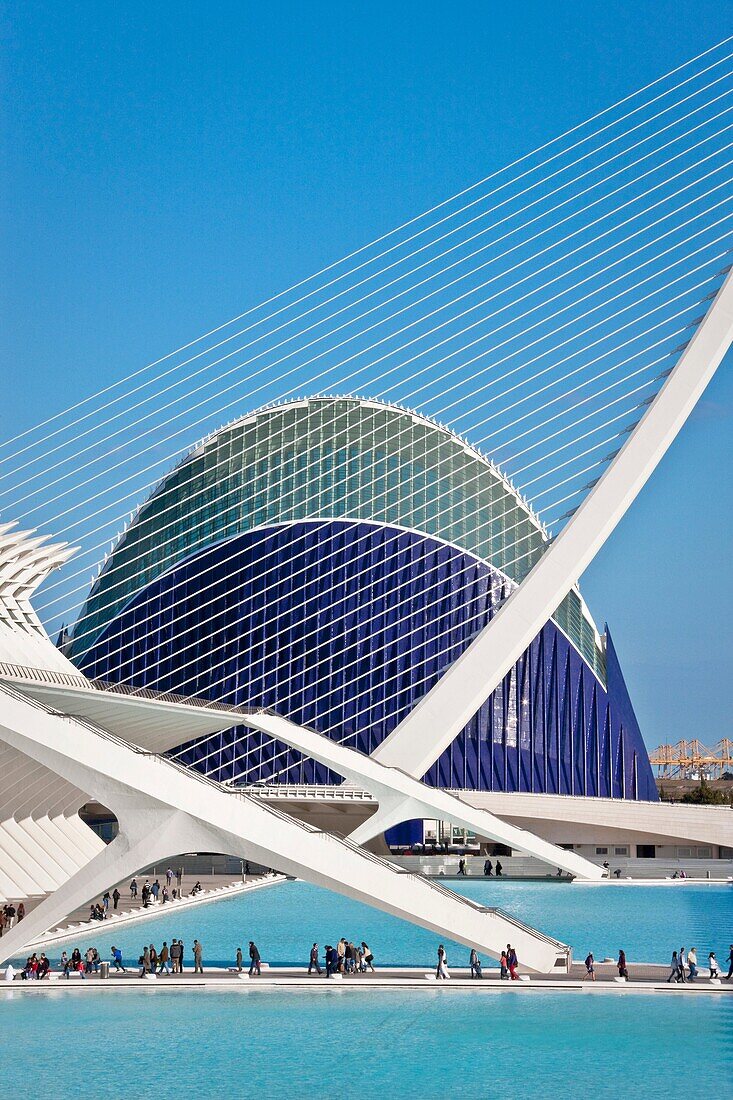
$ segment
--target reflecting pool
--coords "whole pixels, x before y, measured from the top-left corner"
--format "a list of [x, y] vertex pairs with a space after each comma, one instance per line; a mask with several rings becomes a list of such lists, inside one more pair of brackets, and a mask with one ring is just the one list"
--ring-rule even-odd
[[0, 1096], [40, 1095], [57, 1100], [88, 1094], [100, 1100], [129, 1094], [168, 1098], [337, 1098], [421, 1100], [528, 1097], [597, 1098], [625, 1097], [666, 1098], [726, 1095], [733, 1084], [733, 998], [547, 993], [537, 991], [523, 995], [429, 990], [413, 993], [322, 989], [322, 993], [166, 991], [159, 986], [149, 991], [98, 992], [61, 989], [40, 996], [0, 991]]

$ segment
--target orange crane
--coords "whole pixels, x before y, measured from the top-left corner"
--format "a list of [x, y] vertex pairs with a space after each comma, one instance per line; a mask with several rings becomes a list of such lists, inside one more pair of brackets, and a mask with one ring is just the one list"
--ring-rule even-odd
[[688, 741], [682, 740], [675, 745], [662, 745], [650, 753], [650, 762], [657, 770], [657, 778], [693, 778], [720, 779], [725, 772], [733, 772], [733, 740], [724, 737], [713, 749], [709, 749], [696, 739]]

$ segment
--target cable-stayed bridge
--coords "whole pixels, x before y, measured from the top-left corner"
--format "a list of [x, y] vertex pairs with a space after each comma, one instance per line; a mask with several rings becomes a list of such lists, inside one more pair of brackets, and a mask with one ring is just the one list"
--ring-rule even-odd
[[[155, 748], [220, 779], [224, 740], [212, 747], [212, 734], [238, 723], [260, 732], [255, 742], [226, 742], [226, 763], [239, 787], [263, 777], [272, 782], [309, 759], [366, 786], [380, 805], [354, 836], [360, 844], [409, 817], [445, 814], [479, 833], [590, 878], [600, 873], [592, 864], [421, 781], [473, 720], [489, 722], [492, 765], [499, 726], [505, 773], [525, 750], [532, 758], [526, 793], [642, 798], [644, 760], [626, 698], [601, 720], [609, 652], [577, 587], [581, 575], [652, 474], [723, 359], [733, 338], [733, 284], [730, 267], [733, 52], [729, 39], [522, 158], [286, 291], [0, 444], [0, 661], [13, 723], [1, 721], [20, 792], [38, 779], [39, 801], [5, 804], [0, 851], [37, 894], [60, 888], [37, 908], [39, 926], [111, 870], [116, 855], [145, 864], [132, 820], [152, 812], [167, 843], [192, 848], [192, 836], [257, 851], [262, 803], [247, 801], [235, 842], [217, 817], [225, 789], [207, 786], [210, 819], [195, 822], [175, 801], [131, 801], [123, 772], [138, 775], [140, 750], [156, 728]], [[75, 720], [107, 721], [78, 737], [94, 755], [105, 732], [120, 737], [117, 788], [103, 768], [53, 755], [64, 783], [51, 812], [45, 764], [56, 715], [38, 719], [38, 703]], [[73, 805], [86, 784], [107, 791], [120, 807], [121, 838], [71, 875], [61, 833], [77, 830]], [[573, 720], [568, 703], [544, 701], [542, 732], [530, 693], [532, 646], [550, 622], [554, 686], [565, 654], [565, 692], [579, 700]], [[230, 691], [236, 637], [257, 637], [246, 707], [215, 721], [208, 707]], [[315, 877], [321, 843], [284, 824], [280, 863]], [[390, 872], [350, 846], [347, 857], [374, 902], [391, 891]], [[478, 943], [476, 916], [443, 897], [443, 935]], [[247, 536], [246, 596], [221, 589], [221, 575], [233, 572]], [[196, 782], [171, 763], [157, 772], [183, 796]], [[254, 535], [278, 530], [278, 577], [271, 576], [272, 546]], [[422, 887], [412, 884], [412, 919], [425, 921]], [[196, 583], [195, 629], [179, 600]], [[100, 678], [129, 689], [129, 694], [89, 683]]]

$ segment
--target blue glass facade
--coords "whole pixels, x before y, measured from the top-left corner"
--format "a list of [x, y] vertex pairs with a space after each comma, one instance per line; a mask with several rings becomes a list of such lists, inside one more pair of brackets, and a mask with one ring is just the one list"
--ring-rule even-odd
[[[364, 752], [371, 752], [409, 712], [489, 620], [513, 583], [475, 555], [432, 537], [385, 524], [343, 520], [307, 521], [258, 528], [199, 550], [147, 584], [114, 617], [79, 662], [84, 672], [93, 677], [272, 709]], [[427, 782], [440, 787], [658, 799], [651, 768], [613, 647], [607, 634], [605, 685], [554, 621], [548, 623], [499, 688], [425, 776]], [[182, 747], [178, 759], [220, 780], [321, 783], [341, 781], [324, 767], [246, 728], [236, 728]]]

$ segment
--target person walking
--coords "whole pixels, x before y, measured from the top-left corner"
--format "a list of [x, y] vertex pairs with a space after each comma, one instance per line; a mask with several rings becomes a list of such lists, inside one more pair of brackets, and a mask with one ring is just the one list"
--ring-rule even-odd
[[199, 973], [203, 974], [202, 959], [202, 946], [198, 940], [194, 938], [193, 945], [194, 967], [194, 973]]
[[166, 941], [164, 941], [158, 959], [159, 974], [164, 971], [170, 976], [171, 970], [170, 961], [170, 951]]
[[85, 951], [85, 973], [91, 974], [93, 969], [94, 954], [94, 950], [90, 947]]
[[491, 859], [487, 858], [484, 863], [483, 872], [484, 876], [488, 877], [492, 877], [493, 871], [493, 864]]
[[507, 960], [510, 977], [512, 981], [519, 980], [519, 976], [517, 972], [518, 960], [517, 953], [513, 946], [508, 945], [507, 950]]
[[177, 939], [174, 938], [171, 943], [170, 948], [170, 959], [173, 973], [175, 974], [179, 972], [178, 966], [180, 958], [180, 950]]
[[691, 982], [695, 981], [698, 972], [697, 963], [696, 949], [693, 945], [690, 949], [687, 956], [687, 960], [689, 971], [689, 981]]
[[720, 975], [720, 972], [717, 960], [714, 952], [710, 951], [708, 958], [709, 970], [709, 975], [711, 979], [718, 979]]
[[[730, 947], [728, 959], [729, 966], [728, 973], [726, 976], [726, 980], [730, 980], [733, 975], [733, 944], [731, 944]], [[20, 920], [20, 905], [18, 919]]]
[[173, 877], [173, 870], [169, 867], [166, 871], [166, 883], [170, 889]]
[[458, 871], [458, 876], [466, 876], [466, 861], [464, 857], [459, 860]]
[[318, 948], [318, 944], [314, 942], [310, 951], [308, 974], [310, 975], [314, 968], [319, 976], [322, 972], [319, 961]]
[[437, 955], [438, 961], [436, 971], [436, 980], [446, 980], [449, 976], [447, 969], [447, 957], [444, 947], [441, 943], [438, 948]]
[[470, 954], [469, 961], [470, 967], [471, 979], [482, 979], [482, 971], [481, 962], [475, 948], [472, 948]]
[[361, 944], [363, 961], [365, 965], [364, 970], [368, 966], [371, 972], [375, 972], [375, 968], [373, 964], [374, 960], [374, 956], [366, 942], [362, 941]]
[[617, 966], [619, 977], [627, 981], [629, 980], [627, 964], [625, 952], [623, 949], [620, 949], [617, 964]]
[[141, 977], [150, 973], [151, 969], [150, 949], [149, 945], [145, 945], [143, 951], [140, 976]]
[[686, 983], [685, 967], [686, 965], [686, 956], [685, 947], [683, 946], [680, 950], [678, 957], [679, 977], [679, 981], [684, 984]]
[[334, 951], [332, 945], [325, 945], [325, 957], [326, 977], [329, 979], [334, 971], [333, 961]]
[[670, 961], [670, 973], [666, 982], [668, 983], [673, 982], [677, 983], [679, 980], [679, 962], [677, 952], [678, 951], [674, 950]]
[[184, 973], [184, 969], [185, 945], [183, 940], [180, 938], [178, 942], [179, 946], [179, 973]]
[[110, 892], [106, 891], [103, 896], [102, 900], [104, 912], [104, 917], [106, 918], [108, 912], [111, 899]]
[[121, 896], [120, 892], [116, 886], [112, 894], [113, 908], [115, 912], [118, 908], [118, 906]]
[[137, 897], [138, 889], [137, 881], [134, 876], [130, 883], [129, 887], [131, 899], [135, 899]]
[[507, 952], [503, 949], [500, 956], [500, 976], [501, 980], [508, 980], [508, 963]]
[[249, 956], [251, 961], [250, 963], [249, 974], [250, 978], [255, 970], [260, 977], [261, 973], [261, 960], [259, 951], [256, 945], [253, 941], [249, 941]]
[[243, 955], [242, 951], [241, 946], [236, 949], [236, 967], [238, 972], [241, 972], [243, 969]]
[[338, 972], [344, 974], [345, 963], [346, 941], [342, 936], [336, 945], [337, 959]]
[[583, 980], [590, 979], [591, 981], [595, 981], [594, 957], [592, 952], [589, 952], [585, 960], [586, 974]]
[[[19, 924], [24, 918], [25, 916], [25, 906], [23, 901], [18, 903], [17, 912], [17, 919]], [[731, 958], [733, 965], [733, 952]], [[732, 946], [732, 953], [733, 951], [733, 944]]]
[[496, 877], [502, 877], [503, 872], [503, 868], [501, 862], [497, 859], [495, 870]]
[[113, 945], [111, 948], [111, 960], [114, 965], [117, 972], [121, 971], [124, 973], [126, 970], [123, 964], [122, 954], [120, 949]]

